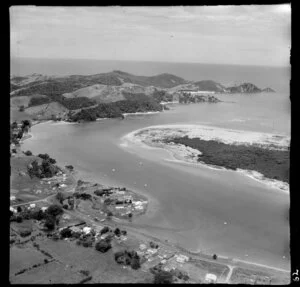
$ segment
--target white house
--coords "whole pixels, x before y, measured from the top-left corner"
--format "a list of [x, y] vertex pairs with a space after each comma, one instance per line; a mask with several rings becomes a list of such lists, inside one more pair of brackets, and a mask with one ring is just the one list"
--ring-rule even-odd
[[217, 281], [217, 277], [216, 275], [211, 273], [207, 273], [205, 277], [205, 282], [210, 283], [216, 283]]
[[183, 263], [188, 261], [189, 259], [189, 257], [181, 254], [180, 255], [176, 255], [176, 261], [180, 263]]

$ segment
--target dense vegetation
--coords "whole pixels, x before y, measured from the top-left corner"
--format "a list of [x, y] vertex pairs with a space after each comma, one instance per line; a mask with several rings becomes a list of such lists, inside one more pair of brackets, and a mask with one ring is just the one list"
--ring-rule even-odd
[[12, 83], [11, 82], [10, 89], [11, 92], [20, 88], [19, 86]]
[[94, 121], [98, 118], [123, 118], [123, 113], [131, 113], [153, 111], [162, 111], [162, 106], [150, 98], [145, 96], [139, 99], [125, 100], [109, 103], [101, 103], [96, 107], [84, 110], [72, 115], [69, 117], [71, 121]]
[[179, 96], [179, 103], [190, 103], [205, 102], [214, 103], [219, 102], [221, 101], [217, 98], [211, 95], [206, 96], [202, 95], [193, 95], [189, 93], [184, 93]]
[[168, 93], [165, 91], [159, 90], [157, 90], [153, 92], [151, 96], [155, 101], [159, 103], [163, 101], [166, 102], [174, 101], [173, 100], [173, 95]]
[[51, 101], [55, 101], [58, 102], [68, 109], [71, 110], [75, 110], [83, 108], [92, 106], [96, 104], [95, 101], [92, 100], [86, 97], [68, 98], [63, 97], [65, 96], [53, 95], [53, 94], [49, 96], [51, 100]]
[[31, 126], [31, 122], [28, 120], [23, 120], [21, 123], [20, 127], [19, 127], [17, 122], [13, 122], [10, 126], [10, 143], [13, 144], [19, 144], [19, 143], [22, 138], [24, 134], [28, 133], [29, 130]]
[[28, 105], [28, 107], [42, 105], [42, 104], [46, 104], [52, 101], [51, 98], [47, 97], [32, 97], [29, 102]]
[[47, 158], [43, 158], [41, 163], [38, 163], [37, 159], [30, 163], [27, 168], [29, 176], [32, 178], [32, 177], [43, 178], [50, 178], [57, 174], [60, 171], [58, 167], [54, 164], [57, 162], [53, 159], [49, 157]]
[[22, 222], [24, 220], [28, 220], [32, 219], [40, 221], [43, 220], [44, 222], [44, 227], [49, 230], [54, 230], [55, 226], [59, 220], [59, 216], [63, 213], [63, 209], [59, 205], [53, 204], [54, 205], [50, 205], [46, 211], [42, 211], [41, 209], [37, 210], [31, 210], [26, 208], [22, 209], [20, 206], [18, 209], [18, 213], [16, 214], [11, 214], [10, 219], [10, 221]]
[[205, 162], [203, 163], [224, 167], [230, 169], [237, 170], [235, 169], [254, 170], [260, 172], [267, 178], [280, 180], [289, 183], [289, 151], [274, 150], [264, 149], [259, 147], [240, 145], [231, 145], [211, 140], [207, 141], [196, 138], [191, 139], [187, 137], [183, 137], [179, 138], [174, 138], [165, 141], [177, 144], [181, 144], [198, 150], [202, 152], [202, 155], [199, 155], [198, 161]]

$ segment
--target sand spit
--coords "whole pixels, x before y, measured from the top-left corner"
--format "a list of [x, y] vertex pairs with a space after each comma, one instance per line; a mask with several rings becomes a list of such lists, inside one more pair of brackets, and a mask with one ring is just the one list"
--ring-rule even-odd
[[[227, 144], [236, 145], [245, 145], [254, 146], [267, 149], [280, 150], [288, 150], [290, 142], [290, 137], [283, 135], [238, 130], [226, 129], [212, 126], [198, 125], [158, 125], [136, 130], [122, 137], [122, 146], [126, 147], [129, 143], [136, 144], [148, 149], [155, 148], [162, 148], [166, 150], [172, 155], [173, 159], [172, 161], [188, 163], [194, 165], [198, 165], [200, 164], [208, 168], [227, 171], [227, 169], [223, 167], [209, 165], [198, 161], [198, 155], [202, 153], [198, 150], [182, 145], [177, 145], [172, 143], [168, 144], [162, 143], [161, 140], [177, 137], [182, 137], [186, 136], [190, 138], [199, 138], [202, 140], [213, 140]], [[237, 169], [237, 172], [263, 183], [272, 188], [278, 189], [287, 193], [289, 192], [289, 184], [281, 181], [264, 177], [264, 175], [256, 171]]]

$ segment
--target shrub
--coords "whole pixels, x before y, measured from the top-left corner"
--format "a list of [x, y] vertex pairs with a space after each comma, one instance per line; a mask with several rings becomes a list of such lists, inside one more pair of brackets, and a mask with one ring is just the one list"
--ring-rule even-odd
[[24, 105], [23, 105], [19, 107], [19, 111], [22, 112], [26, 109], [25, 108]]
[[114, 230], [114, 234], [119, 237], [121, 234], [121, 233], [119, 228], [117, 228]]
[[127, 231], [126, 230], [122, 230], [121, 233], [121, 234], [125, 236], [126, 234], [127, 236]]
[[87, 238], [89, 239], [86, 239], [82, 241], [82, 245], [85, 247], [92, 247], [93, 243], [93, 240], [91, 238]]
[[22, 212], [22, 210], [21, 206], [19, 206], [18, 205], [17, 210], [18, 213]]
[[50, 156], [46, 153], [44, 154], [38, 154], [38, 158], [39, 157], [46, 160], [50, 158]]
[[48, 214], [54, 217], [63, 213], [63, 210], [61, 206], [56, 204], [52, 204], [54, 205], [50, 205], [46, 211], [47, 213]]
[[107, 226], [106, 226], [102, 229], [101, 229], [100, 233], [101, 235], [106, 233], [111, 229]]
[[96, 243], [95, 248], [96, 250], [101, 252], [104, 253], [108, 251], [112, 247], [110, 243], [105, 240], [100, 240], [100, 241]]
[[72, 237], [72, 233], [71, 229], [67, 228], [65, 228], [61, 230], [60, 234], [62, 238], [68, 238]]
[[52, 239], [55, 241], [56, 241], [60, 239], [58, 233], [57, 235], [56, 233], [52, 235]]
[[64, 195], [60, 192], [59, 191], [56, 195], [56, 199], [62, 204], [62, 203], [64, 199]]
[[45, 218], [45, 216], [44, 212], [40, 209], [40, 210], [32, 212], [31, 217], [34, 219], [39, 221]]
[[21, 216], [16, 216], [16, 221], [17, 223], [21, 223], [23, 220]]
[[159, 246], [159, 245], [151, 241], [150, 242], [150, 247], [152, 248], [156, 248], [156, 250]]
[[217, 260], [217, 255], [215, 254], [211, 257], [215, 260]]
[[73, 169], [74, 171], [74, 167], [71, 165], [66, 165], [65, 167], [68, 169], [72, 171]]
[[89, 276], [90, 275], [90, 271], [86, 270], [80, 270], [79, 272], [85, 276]]
[[155, 274], [154, 277], [154, 282], [152, 283], [157, 284], [172, 284], [173, 282], [173, 277], [172, 273], [162, 270], [161, 270]]
[[29, 151], [27, 151], [23, 153], [27, 156], [31, 156], [32, 154], [32, 152], [28, 150]]
[[22, 237], [26, 237], [30, 235], [32, 231], [33, 230], [27, 229], [23, 229], [25, 230], [20, 231], [20, 236]]
[[68, 205], [66, 204], [64, 204], [63, 207], [63, 209], [68, 209]]
[[113, 214], [110, 210], [109, 212], [108, 210], [107, 215], [109, 217], [113, 216]]
[[45, 221], [44, 226], [49, 230], [53, 230], [55, 227], [55, 218], [51, 216], [47, 216]]
[[131, 262], [131, 268], [136, 270], [140, 268], [141, 267], [140, 263], [140, 259], [138, 258], [133, 258]]

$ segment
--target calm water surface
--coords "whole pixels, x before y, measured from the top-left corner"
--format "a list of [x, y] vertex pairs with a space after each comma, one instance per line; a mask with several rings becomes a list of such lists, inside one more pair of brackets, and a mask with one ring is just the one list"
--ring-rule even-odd
[[33, 138], [24, 142], [24, 149], [37, 153], [48, 153], [58, 160], [60, 164], [71, 164], [84, 173], [87, 178], [130, 187], [148, 194], [157, 203], [155, 212], [135, 220], [132, 224], [140, 224], [162, 238], [168, 238], [177, 242], [188, 249], [203, 251], [279, 267], [289, 269], [289, 224], [288, 220], [289, 206], [289, 199], [288, 195], [242, 175], [231, 171], [218, 171], [199, 166], [199, 167], [169, 162], [167, 153], [162, 150], [146, 150], [140, 147], [121, 147], [121, 137], [134, 130], [152, 125], [181, 123], [204, 124], [228, 128], [290, 135], [290, 103], [287, 95], [277, 93], [275, 94], [243, 95], [220, 95], [219, 98], [227, 102], [215, 104], [201, 104], [173, 106], [172, 110], [159, 114], [143, 116], [132, 116], [122, 120], [103, 120], [92, 123], [73, 124], [47, 123], [32, 127]]

